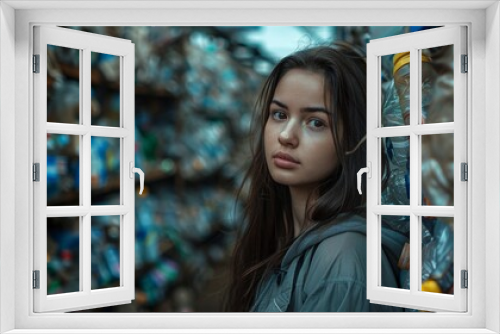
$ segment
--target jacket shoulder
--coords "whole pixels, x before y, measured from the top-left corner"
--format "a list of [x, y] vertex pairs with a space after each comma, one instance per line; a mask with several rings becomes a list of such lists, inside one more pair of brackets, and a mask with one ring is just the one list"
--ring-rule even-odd
[[364, 285], [366, 281], [366, 236], [362, 233], [347, 231], [324, 239], [316, 246], [315, 250], [311, 253], [308, 278], [306, 281], [316, 285], [319, 281], [354, 281]]

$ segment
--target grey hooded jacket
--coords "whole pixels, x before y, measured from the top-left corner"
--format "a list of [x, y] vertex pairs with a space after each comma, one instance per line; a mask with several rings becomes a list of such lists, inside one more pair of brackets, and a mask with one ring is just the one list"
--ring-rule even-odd
[[[404, 311], [401, 308], [372, 304], [366, 299], [366, 219], [356, 215], [342, 215], [330, 226], [320, 229], [309, 228], [298, 236], [285, 255], [279, 268], [272, 271], [261, 280], [251, 310], [253, 312], [388, 312], [395, 312]], [[403, 246], [407, 239], [404, 235], [389, 229], [382, 228], [382, 286], [389, 287], [398, 287], [397, 269], [396, 264]]]

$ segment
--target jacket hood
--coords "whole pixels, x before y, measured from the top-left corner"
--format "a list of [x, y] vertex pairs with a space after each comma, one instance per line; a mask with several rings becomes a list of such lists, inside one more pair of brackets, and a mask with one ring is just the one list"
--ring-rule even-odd
[[[366, 219], [361, 216], [353, 214], [340, 214], [334, 222], [325, 227], [318, 228], [314, 225], [307, 229], [300, 235], [287, 252], [282, 261], [281, 268], [286, 269], [296, 256], [300, 256], [304, 251], [320, 243], [325, 239], [345, 232], [357, 232], [366, 235]], [[408, 239], [405, 235], [384, 226], [382, 228], [382, 244], [387, 256], [391, 258], [393, 263], [397, 263], [402, 248], [404, 244]]]

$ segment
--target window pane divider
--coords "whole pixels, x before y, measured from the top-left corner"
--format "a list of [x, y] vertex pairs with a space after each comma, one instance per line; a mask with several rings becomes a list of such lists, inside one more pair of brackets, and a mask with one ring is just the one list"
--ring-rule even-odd
[[122, 138], [126, 137], [130, 134], [130, 130], [122, 128], [114, 127], [97, 126], [93, 126], [73, 124], [68, 124], [51, 122], [47, 122], [47, 128], [46, 126], [47, 133], [52, 134], [78, 135], [82, 136], [86, 135], [90, 133], [91, 136], [95, 136], [117, 138]]
[[377, 214], [378, 215], [409, 215], [411, 212], [411, 207], [408, 205], [378, 205], [373, 207], [373, 213]]
[[376, 137], [380, 138], [383, 137], [394, 137], [409, 136], [409, 135], [412, 131], [410, 126], [397, 126], [395, 127], [389, 127], [377, 128], [372, 130], [372, 134]]
[[452, 206], [424, 206], [418, 205], [414, 206], [410, 205], [393, 205], [395, 206], [387, 205], [378, 205], [373, 207], [373, 213], [380, 215], [408, 215], [413, 214], [418, 216], [431, 217], [454, 217], [455, 213], [455, 208]]
[[414, 206], [416, 207], [412, 207], [412, 213], [418, 216], [429, 217], [454, 217], [455, 213], [455, 211], [454, 207], [450, 206], [441, 206], [443, 207], [435, 206]]
[[441, 134], [454, 133], [455, 125], [454, 127], [454, 122], [447, 122], [445, 123], [424, 124], [413, 126], [411, 126], [412, 130], [413, 133], [417, 135], [426, 135]]
[[87, 294], [89, 294], [91, 290], [91, 242], [89, 242], [91, 239], [91, 215], [85, 215], [82, 220], [82, 234], [80, 238], [81, 250], [81, 258], [80, 265], [83, 270], [80, 270], [80, 281], [82, 285], [82, 291]]
[[93, 136], [107, 137], [116, 138], [123, 138], [129, 135], [130, 131], [127, 129], [115, 127], [93, 126], [91, 126], [90, 130], [90, 134]]
[[126, 214], [130, 212], [130, 208], [125, 206], [117, 205], [112, 205], [108, 206], [102, 205], [104, 206], [71, 206], [51, 207], [47, 207], [46, 212], [48, 218], [61, 217], [74, 217], [85, 216], [89, 214], [92, 216], [103, 216], [118, 215], [122, 215]]
[[78, 135], [84, 135], [88, 133], [88, 127], [82, 125], [74, 124], [67, 124], [61, 123], [47, 122], [46, 129], [48, 134], [55, 134]]
[[130, 212], [130, 208], [128, 208], [125, 206], [116, 205], [110, 206], [106, 206], [102, 205], [104, 206], [92, 206], [90, 209], [90, 214], [93, 216], [105, 216], [122, 215], [126, 214]]
[[80, 206], [71, 206], [51, 207], [50, 206], [46, 208], [46, 212], [47, 218], [58, 217], [75, 217], [84, 216], [89, 213], [90, 207]]
[[373, 130], [373, 135], [380, 138], [391, 137], [410, 136], [411, 134], [422, 135], [445, 134], [450, 133], [454, 133], [455, 126], [453, 122], [449, 122], [445, 123], [423, 124], [412, 126], [406, 126], [388, 127], [378, 128]]
[[[410, 50], [410, 59], [415, 61], [410, 61], [410, 128], [414, 129], [419, 122], [421, 102], [421, 60], [421, 51], [415, 47]], [[421, 252], [421, 231], [420, 220], [414, 215], [410, 215], [410, 245], [415, 245], [410, 248], [410, 257], [411, 261], [410, 270], [410, 290], [412, 294], [420, 290], [421, 280], [421, 265], [422, 261]], [[419, 136], [412, 131], [410, 135], [410, 207], [416, 208], [421, 195], [420, 186], [421, 182], [421, 157]]]

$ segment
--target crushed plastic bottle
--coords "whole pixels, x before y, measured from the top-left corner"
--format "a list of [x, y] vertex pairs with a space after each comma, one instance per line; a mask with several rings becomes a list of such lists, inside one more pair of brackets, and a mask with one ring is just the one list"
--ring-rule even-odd
[[[410, 124], [410, 52], [402, 52], [394, 55], [393, 61], [394, 67], [393, 66], [394, 86], [399, 99], [399, 103], [404, 123], [406, 125]], [[422, 95], [422, 103], [421, 108], [422, 112], [421, 119], [423, 125], [428, 116], [428, 111], [432, 98], [432, 83], [435, 76], [435, 72], [431, 64], [432, 60], [430, 57], [422, 53]]]

